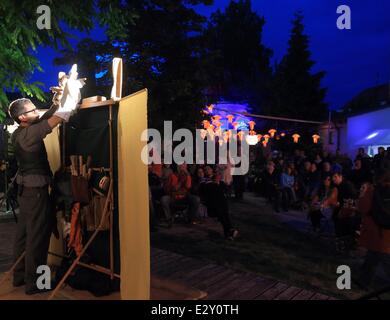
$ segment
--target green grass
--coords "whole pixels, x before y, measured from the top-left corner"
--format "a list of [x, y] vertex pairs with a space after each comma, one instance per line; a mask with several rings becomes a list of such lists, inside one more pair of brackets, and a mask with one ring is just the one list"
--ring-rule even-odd
[[180, 226], [176, 226], [169, 230], [163, 229], [159, 232], [152, 234], [151, 238], [152, 246], [172, 251], [181, 254], [201, 259], [244, 271], [250, 271], [266, 278], [274, 279], [303, 288], [326, 294], [337, 298], [348, 299], [359, 297], [363, 292], [356, 290], [338, 290], [336, 286], [337, 275], [336, 270], [338, 265], [345, 264], [351, 266], [353, 272], [357, 262], [344, 257], [338, 256], [333, 252], [331, 243], [294, 229], [280, 222], [268, 207], [246, 203], [231, 203], [232, 219], [240, 230], [241, 238], [233, 242], [225, 241], [222, 235], [222, 229], [209, 228], [205, 225], [196, 226], [186, 229]]

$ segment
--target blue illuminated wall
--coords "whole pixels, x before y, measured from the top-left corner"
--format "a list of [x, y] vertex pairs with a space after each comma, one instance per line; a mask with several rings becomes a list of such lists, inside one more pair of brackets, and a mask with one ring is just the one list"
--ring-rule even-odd
[[348, 153], [353, 156], [356, 155], [356, 151], [358, 147], [365, 147], [366, 151], [370, 148], [374, 148], [375, 151], [379, 145], [386, 146], [389, 144], [390, 120], [390, 107], [384, 109], [348, 118], [347, 123], [347, 139]]

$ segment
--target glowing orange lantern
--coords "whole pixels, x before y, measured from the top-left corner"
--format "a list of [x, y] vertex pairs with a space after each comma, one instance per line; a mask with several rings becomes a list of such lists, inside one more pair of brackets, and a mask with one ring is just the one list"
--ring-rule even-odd
[[245, 132], [241, 131], [237, 133], [238, 138], [239, 136], [240, 141], [244, 140], [243, 139], [244, 133]]
[[316, 144], [317, 144], [319, 139], [320, 139], [320, 136], [317, 134], [315, 134], [311, 137], [313, 138], [313, 142]]
[[217, 128], [221, 127], [222, 124], [220, 123], [222, 122], [216, 121], [212, 123], [216, 126], [214, 127], [218, 127]]
[[254, 127], [256, 123], [253, 121], [249, 121], [248, 123], [251, 131], [255, 130], [254, 129]]
[[270, 136], [267, 134], [263, 136], [265, 142], [268, 143]]
[[268, 141], [264, 140], [263, 139], [262, 145], [263, 143], [263, 147], [267, 147]]
[[239, 123], [237, 122], [233, 122], [232, 124], [234, 128], [234, 130], [237, 130], [239, 125]]
[[272, 139], [277, 131], [276, 129], [271, 129], [268, 131], [271, 137]]
[[283, 131], [280, 135], [281, 137], [285, 137], [286, 133], [284, 132]]
[[300, 135], [296, 133], [297, 134], [292, 135], [294, 143], [298, 143], [298, 141], [300, 137]]
[[232, 115], [227, 115], [228, 122], [230, 123], [234, 122], [233, 121], [234, 116]]
[[208, 120], [204, 120], [202, 121], [204, 129], [208, 129], [210, 125], [210, 122]]
[[210, 113], [214, 112], [213, 111], [214, 105], [213, 106], [212, 104], [207, 107], [207, 108]]
[[213, 121], [218, 122], [220, 121], [222, 117], [219, 115], [217, 115], [213, 117]]

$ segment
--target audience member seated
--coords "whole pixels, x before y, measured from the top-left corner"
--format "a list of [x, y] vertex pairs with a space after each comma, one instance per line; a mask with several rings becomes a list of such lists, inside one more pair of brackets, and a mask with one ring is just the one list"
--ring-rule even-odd
[[317, 192], [321, 182], [321, 173], [318, 171], [316, 163], [311, 163], [309, 176], [307, 189], [306, 190], [305, 199], [309, 199], [309, 202]]
[[312, 224], [313, 229], [315, 232], [319, 232], [323, 230], [321, 226], [321, 219], [325, 218], [328, 222], [330, 220], [332, 215], [333, 209], [337, 203], [337, 188], [332, 185], [332, 179], [331, 175], [323, 176], [321, 185], [316, 193], [313, 197], [309, 209], [308, 216]]
[[328, 176], [331, 176], [332, 174], [331, 166], [330, 162], [326, 161], [325, 160], [322, 164], [321, 177], [322, 182], [324, 178]]
[[178, 165], [178, 173], [170, 172], [165, 180], [164, 187], [165, 195], [161, 199], [161, 203], [164, 213], [166, 219], [171, 227], [174, 221], [174, 217], [171, 211], [171, 206], [176, 205], [188, 205], [188, 220], [192, 223], [196, 223], [196, 219], [199, 205], [200, 202], [199, 197], [192, 194], [190, 192], [192, 184], [192, 180], [190, 175], [187, 170], [187, 166], [184, 162], [184, 164]]
[[284, 211], [288, 211], [289, 208], [291, 204], [296, 202], [296, 197], [294, 188], [295, 186], [295, 179], [293, 175], [292, 176], [292, 171], [290, 167], [286, 166], [283, 171], [283, 172], [280, 177], [280, 185], [282, 197], [282, 207]]
[[307, 196], [309, 193], [309, 187], [311, 171], [311, 162], [309, 161], [305, 161], [300, 169], [298, 169], [298, 198], [302, 201], [308, 201]]

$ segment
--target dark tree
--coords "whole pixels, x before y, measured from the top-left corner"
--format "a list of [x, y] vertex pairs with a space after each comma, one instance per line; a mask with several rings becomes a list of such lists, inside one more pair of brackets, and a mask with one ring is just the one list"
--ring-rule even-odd
[[315, 63], [311, 58], [311, 53], [309, 47], [309, 38], [304, 32], [303, 15], [300, 13], [296, 13], [294, 20], [287, 53], [276, 68], [273, 90], [274, 102], [272, 106], [272, 110], [267, 110], [272, 114], [310, 120], [324, 120], [327, 116], [327, 105], [324, 101], [326, 93], [326, 89], [321, 87], [321, 81], [325, 74], [323, 71], [315, 73], [310, 72]]
[[111, 37], [111, 40], [121, 41], [121, 52], [124, 59], [126, 92], [132, 92], [146, 87], [149, 91], [148, 107], [149, 111], [149, 126], [161, 128], [163, 120], [174, 120], [173, 127], [182, 127], [193, 128], [199, 125], [201, 117], [201, 110], [206, 102], [203, 90], [205, 86], [205, 75], [206, 71], [202, 49], [201, 34], [205, 18], [197, 13], [193, 6], [200, 4], [212, 4], [211, 0], [176, 0], [172, 1], [152, 0], [133, 0], [124, 5], [121, 14], [126, 17], [127, 13], [127, 8], [130, 4], [137, 12], [136, 24], [128, 23], [126, 35]]
[[254, 104], [255, 109], [261, 110], [261, 105], [265, 103], [266, 90], [272, 71], [270, 64], [271, 50], [265, 47], [262, 43], [262, 35], [265, 19], [252, 10], [250, 0], [241, 0], [237, 1], [231, 1], [225, 12], [218, 11], [213, 14], [205, 34], [207, 41], [207, 47], [210, 55], [210, 86], [209, 93], [212, 99], [226, 99], [236, 101], [246, 100]]

